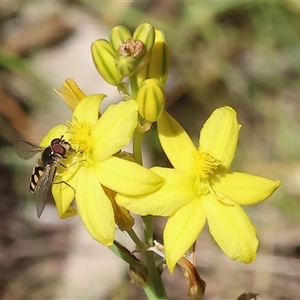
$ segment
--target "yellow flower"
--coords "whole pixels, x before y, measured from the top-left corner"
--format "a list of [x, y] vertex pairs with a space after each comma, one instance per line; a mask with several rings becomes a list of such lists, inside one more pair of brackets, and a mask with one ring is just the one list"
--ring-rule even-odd
[[163, 148], [175, 169], [156, 167], [150, 169], [166, 180], [165, 184], [156, 192], [134, 197], [121, 194], [117, 194], [117, 203], [136, 214], [145, 215], [149, 214], [169, 217], [163, 233], [166, 256], [166, 261], [169, 269], [172, 273], [176, 263], [183, 256], [196, 240], [207, 221], [211, 235], [219, 246], [230, 259], [249, 263], [255, 260], [258, 243], [255, 228], [240, 205], [249, 205], [265, 200], [280, 186], [280, 182], [260, 177], [242, 173], [228, 171], [233, 160], [237, 144], [240, 126], [237, 121], [236, 113], [231, 107], [223, 107], [214, 111], [203, 127], [200, 133], [199, 148], [196, 148], [190, 138], [178, 122], [165, 112], [158, 121], [158, 129], [160, 141]]
[[[113, 156], [128, 144], [137, 124], [137, 107], [136, 102], [132, 100], [109, 106], [99, 119], [99, 106], [105, 95], [93, 95], [84, 98], [76, 105], [71, 121], [64, 125], [60, 125], [52, 129], [43, 140], [41, 144], [49, 145], [52, 139], [63, 136], [75, 151], [73, 155], [63, 161], [63, 166], [59, 166], [58, 173], [53, 184], [52, 191], [60, 217], [64, 218], [76, 214], [75, 209], [70, 207], [75, 195], [78, 212], [85, 226], [94, 239], [105, 245], [110, 245], [114, 242], [115, 228], [115, 222], [114, 205], [111, 201], [114, 197], [107, 196], [108, 190], [103, 190], [103, 186], [114, 191], [134, 195], [151, 192], [160, 187], [164, 180], [149, 170], [144, 168], [136, 163]], [[120, 222], [125, 229], [125, 222], [133, 222], [126, 214]], [[118, 215], [122, 214], [122, 210], [118, 209]]]

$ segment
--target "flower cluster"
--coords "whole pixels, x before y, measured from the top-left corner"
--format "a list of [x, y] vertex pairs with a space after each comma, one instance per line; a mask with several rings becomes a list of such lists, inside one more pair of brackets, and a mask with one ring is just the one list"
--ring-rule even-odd
[[[137, 245], [137, 250], [146, 252], [154, 246], [147, 241], [142, 241], [131, 231], [134, 221], [129, 212], [142, 216], [163, 216], [168, 218], [163, 234], [164, 246], [162, 253], [171, 274], [176, 265], [196, 241], [206, 222], [213, 238], [226, 255], [234, 260], [249, 263], [255, 260], [258, 244], [256, 229], [241, 206], [254, 204], [266, 199], [280, 186], [280, 182], [248, 174], [230, 171], [230, 167], [235, 154], [240, 127], [235, 110], [227, 106], [216, 109], [204, 124], [199, 137], [199, 145], [195, 146], [191, 139], [180, 124], [164, 110], [165, 102], [165, 93], [164, 89], [168, 74], [169, 64], [169, 48], [163, 32], [153, 28], [150, 24], [144, 23], [138, 26], [132, 35], [125, 26], [116, 26], [111, 31], [109, 40], [99, 39], [92, 44], [91, 51], [96, 69], [106, 82], [117, 87], [120, 93], [120, 102], [109, 106], [104, 112], [100, 114], [100, 106], [106, 96], [102, 94], [85, 95], [71, 78], [67, 79], [63, 84], [63, 92], [55, 91], [65, 101], [73, 112], [71, 120], [50, 130], [41, 143], [40, 147], [47, 147], [54, 138], [63, 136], [73, 149], [73, 154], [63, 160], [63, 165], [58, 167], [52, 190], [59, 216], [65, 218], [79, 214], [85, 227], [94, 239], [107, 246], [114, 244], [116, 223], [120, 229], [128, 232]], [[148, 169], [142, 166], [141, 144], [143, 135], [149, 130], [154, 122], [157, 122], [158, 135], [162, 147], [174, 168], [155, 167]], [[122, 148], [128, 144], [133, 137], [133, 153], [122, 152]]]

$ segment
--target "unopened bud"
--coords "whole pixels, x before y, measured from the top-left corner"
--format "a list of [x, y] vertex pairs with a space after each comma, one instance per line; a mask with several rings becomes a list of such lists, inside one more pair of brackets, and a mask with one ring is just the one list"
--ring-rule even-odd
[[122, 82], [123, 78], [117, 68], [115, 64], [115, 60], [117, 56], [116, 53], [109, 42], [103, 39], [99, 39], [93, 43], [91, 48], [93, 60], [96, 68], [104, 80], [108, 82], [109, 84], [117, 86]]
[[160, 80], [163, 86], [165, 85], [168, 76], [170, 59], [169, 47], [166, 41], [165, 36], [163, 32], [159, 30], [155, 30], [155, 42], [153, 47], [151, 53], [147, 66], [143, 68], [137, 76], [138, 81], [139, 85], [146, 79], [152, 78], [156, 78]]
[[130, 32], [127, 28], [121, 25], [120, 25], [113, 27], [110, 33], [110, 37], [109, 39], [112, 47], [117, 54], [119, 47], [125, 43], [126, 43], [126, 41], [132, 37], [131, 33]]
[[151, 51], [153, 47], [155, 39], [155, 30], [152, 25], [151, 25], [147, 23], [141, 23], [135, 30], [135, 31], [133, 34], [133, 39], [135, 40], [139, 40], [144, 44], [146, 49], [145, 50], [147, 53]]
[[164, 109], [165, 103], [165, 95], [164, 90], [160, 81], [155, 78], [151, 78], [153, 79], [148, 79], [143, 82], [139, 89], [137, 93], [136, 100], [138, 105], [138, 109], [140, 114], [145, 120], [149, 122], [153, 122], [157, 121], [160, 117]]
[[115, 65], [122, 77], [128, 77], [132, 75], [135, 71], [136, 69], [137, 63], [136, 59], [130, 56], [120, 56], [115, 59]]
[[144, 52], [142, 56], [138, 59], [138, 63], [137, 72], [141, 70], [143, 67], [147, 65], [152, 49], [154, 45], [155, 37], [155, 30], [152, 25], [151, 25], [147, 23], [143, 23], [138, 26], [133, 34], [133, 39], [136, 41], [141, 41], [144, 46]]

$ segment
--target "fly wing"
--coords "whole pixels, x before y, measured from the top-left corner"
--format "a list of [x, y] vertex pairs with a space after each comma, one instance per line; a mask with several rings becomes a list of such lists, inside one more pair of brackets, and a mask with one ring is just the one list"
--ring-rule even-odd
[[51, 188], [53, 181], [54, 176], [57, 168], [55, 166], [47, 165], [45, 171], [45, 172], [39, 180], [34, 191], [36, 198], [36, 206], [37, 216], [39, 219], [44, 209], [48, 195], [49, 189]]
[[23, 141], [19, 141], [14, 145], [14, 149], [17, 155], [21, 158], [27, 160], [32, 158], [38, 153], [44, 150], [40, 147], [39, 146], [29, 142]]

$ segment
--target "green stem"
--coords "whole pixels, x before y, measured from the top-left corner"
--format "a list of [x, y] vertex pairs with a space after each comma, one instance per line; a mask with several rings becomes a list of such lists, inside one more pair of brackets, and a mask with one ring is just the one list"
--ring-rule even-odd
[[113, 245], [109, 246], [108, 248], [124, 261], [128, 263], [130, 265], [137, 268], [145, 270], [145, 274], [147, 274], [147, 269], [146, 271], [145, 266], [126, 248], [116, 241], [114, 241]]
[[[145, 253], [147, 270], [148, 270], [148, 274], [153, 286], [154, 291], [156, 295], [156, 298], [148, 298], [151, 299], [168, 299], [161, 277], [156, 267], [154, 253], [151, 251]], [[149, 246], [153, 245], [153, 217], [149, 215], [143, 217], [144, 227], [144, 233], [145, 241]]]
[[151, 246], [153, 245], [153, 217], [150, 215], [146, 215], [148, 216], [141, 217], [143, 218], [144, 228], [144, 233], [145, 243], [146, 243]]
[[[149, 299], [155, 299], [164, 300], [168, 299], [165, 290], [162, 280], [161, 276], [158, 271], [156, 267], [154, 253], [151, 251], [145, 253], [146, 262], [146, 266], [151, 284], [143, 287], [146, 294]], [[136, 129], [133, 135], [133, 156], [136, 162], [142, 165], [142, 146], [143, 134]], [[144, 240], [147, 245], [152, 246], [153, 244], [153, 217], [149, 215], [143, 217], [144, 227]], [[135, 90], [132, 88], [133, 92]]]
[[142, 152], [141, 148], [143, 137], [143, 133], [139, 132], [137, 129], [134, 131], [133, 138], [133, 156], [136, 162], [141, 165], [143, 164], [142, 159]]
[[133, 76], [130, 76], [129, 79], [130, 83], [131, 97], [132, 99], [136, 99], [137, 92], [138, 90], [138, 85], [137, 78], [134, 74]]
[[149, 300], [150, 299], [160, 299], [162, 298], [158, 298], [156, 294], [156, 292], [155, 294], [152, 288], [152, 286], [148, 285], [144, 285], [146, 286], [142, 286], [143, 289], [145, 293]]
[[[146, 252], [145, 253], [147, 269], [148, 273], [148, 277], [151, 283], [148, 285], [142, 285], [143, 290], [149, 299], [168, 299], [165, 291], [163, 283], [156, 267], [154, 256], [153, 252]], [[144, 230], [145, 240], [149, 246], [153, 244], [153, 227], [152, 216], [143, 216], [144, 224]], [[128, 233], [139, 249], [143, 250], [148, 246], [140, 240], [136, 234], [133, 229], [127, 231]]]
[[146, 248], [147, 250], [147, 245], [141, 241], [133, 229], [132, 228], [128, 230], [127, 231], [128, 234], [136, 245], [139, 250], [144, 250]]
[[128, 91], [124, 85], [123, 83], [122, 83], [117, 86], [117, 87], [119, 91], [120, 92], [125, 95], [128, 95], [129, 97], [129, 92]]

